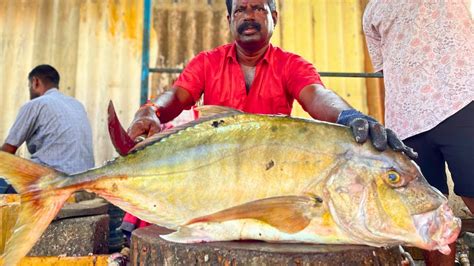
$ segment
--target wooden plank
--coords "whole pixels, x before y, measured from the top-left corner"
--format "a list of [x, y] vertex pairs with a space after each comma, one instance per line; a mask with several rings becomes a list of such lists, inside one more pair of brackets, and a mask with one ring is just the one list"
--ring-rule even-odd
[[[18, 266], [47, 266], [45, 265], [52, 266], [104, 266], [108, 265], [107, 258], [108, 260], [109, 255], [93, 255], [95, 256], [77, 257], [26, 257], [21, 260]], [[0, 258], [0, 264], [4, 263]]]

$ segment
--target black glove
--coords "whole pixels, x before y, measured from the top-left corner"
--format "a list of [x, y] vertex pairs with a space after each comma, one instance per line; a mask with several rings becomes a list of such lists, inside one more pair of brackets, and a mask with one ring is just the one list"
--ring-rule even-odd
[[392, 130], [386, 128], [372, 117], [365, 115], [354, 109], [349, 109], [341, 112], [336, 122], [336, 123], [349, 126], [351, 129], [357, 143], [364, 143], [369, 137], [375, 148], [380, 151], [385, 150], [388, 146], [395, 151], [400, 151], [404, 153], [412, 159], [416, 159], [418, 155], [413, 149], [405, 145], [396, 135]]

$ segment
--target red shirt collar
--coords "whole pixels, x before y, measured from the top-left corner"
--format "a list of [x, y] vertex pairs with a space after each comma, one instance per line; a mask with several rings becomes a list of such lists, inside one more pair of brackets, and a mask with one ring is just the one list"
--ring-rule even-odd
[[[269, 45], [267, 49], [261, 62], [272, 63], [272, 61], [271, 52], [272, 52], [274, 48], [270, 42]], [[233, 42], [231, 48], [228, 53], [226, 57], [230, 59], [228, 60], [233, 60], [234, 62], [238, 62], [236, 56], [236, 42]]]

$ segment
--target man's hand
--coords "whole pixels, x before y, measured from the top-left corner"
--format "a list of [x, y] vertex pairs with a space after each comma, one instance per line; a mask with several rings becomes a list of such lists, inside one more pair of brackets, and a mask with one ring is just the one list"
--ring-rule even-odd
[[341, 111], [336, 123], [348, 126], [350, 127], [357, 143], [364, 143], [369, 137], [373, 144], [373, 145], [377, 150], [381, 151], [385, 150], [388, 146], [394, 150], [402, 152], [412, 159], [416, 159], [418, 155], [413, 149], [405, 145], [396, 135], [392, 130], [386, 128], [376, 120], [353, 109]]
[[144, 136], [149, 137], [161, 131], [160, 121], [156, 114], [156, 109], [151, 106], [142, 106], [136, 113], [134, 118], [128, 130], [128, 134], [134, 141], [138, 141], [140, 136]]

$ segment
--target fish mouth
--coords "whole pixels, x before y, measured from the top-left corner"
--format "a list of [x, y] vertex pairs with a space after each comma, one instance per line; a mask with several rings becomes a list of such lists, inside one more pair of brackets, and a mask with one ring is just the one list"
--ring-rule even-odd
[[418, 214], [413, 216], [414, 224], [418, 232], [422, 239], [422, 243], [418, 246], [422, 248], [430, 250], [437, 250], [445, 255], [450, 254], [451, 251], [448, 245], [454, 242], [457, 238], [461, 229], [461, 220], [457, 217], [455, 217], [451, 209], [446, 202], [439, 207], [439, 208], [429, 212]]

